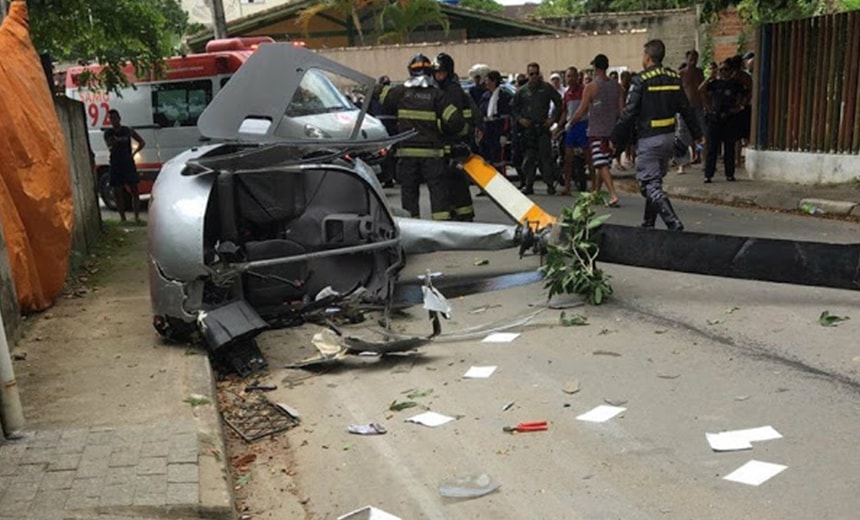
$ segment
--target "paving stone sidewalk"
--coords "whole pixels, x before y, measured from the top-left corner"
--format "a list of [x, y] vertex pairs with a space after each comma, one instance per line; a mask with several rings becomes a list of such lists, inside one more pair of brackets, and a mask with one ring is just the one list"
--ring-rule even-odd
[[137, 517], [160, 517], [161, 513], [170, 511], [173, 519], [186, 514], [195, 517], [199, 501], [198, 428], [192, 419], [140, 426], [39, 431], [28, 434], [25, 438], [0, 445], [0, 518], [55, 520], [71, 518], [107, 518], [102, 515], [117, 511], [117, 518], [131, 518], [120, 514], [141, 514]]

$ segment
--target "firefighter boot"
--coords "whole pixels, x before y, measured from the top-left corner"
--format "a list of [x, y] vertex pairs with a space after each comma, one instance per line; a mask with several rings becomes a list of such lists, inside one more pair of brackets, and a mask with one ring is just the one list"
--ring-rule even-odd
[[656, 204], [660, 214], [660, 216], [666, 225], [669, 231], [684, 231], [684, 226], [676, 214], [668, 198], [662, 197]]
[[658, 212], [658, 208], [651, 200], [646, 198], [645, 201], [645, 205], [643, 221], [640, 227], [647, 228], [654, 228]]

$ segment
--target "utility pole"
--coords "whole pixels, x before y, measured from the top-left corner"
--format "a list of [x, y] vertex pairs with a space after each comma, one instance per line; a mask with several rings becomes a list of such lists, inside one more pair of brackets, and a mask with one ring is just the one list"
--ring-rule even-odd
[[[222, 39], [227, 37], [226, 22], [225, 14], [223, 4], [223, 0], [210, 0], [213, 19], [213, 27], [214, 37], [217, 39]], [[1, 3], [4, 0], [0, 0]]]
[[0, 0], [0, 22], [1, 24], [6, 15], [8, 11], [9, 5], [10, 0]]
[[0, 422], [7, 437], [12, 438], [18, 437], [24, 426], [24, 418], [14, 372], [2, 317], [0, 312]]

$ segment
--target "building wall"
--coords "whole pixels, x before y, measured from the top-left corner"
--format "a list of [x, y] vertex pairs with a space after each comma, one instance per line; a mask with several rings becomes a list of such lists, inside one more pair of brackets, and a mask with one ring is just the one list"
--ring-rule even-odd
[[613, 34], [529, 37], [505, 40], [504, 45], [500, 45], [499, 40], [476, 40], [458, 43], [430, 43], [358, 48], [318, 49], [321, 54], [373, 77], [388, 75], [395, 81], [406, 77], [406, 67], [410, 59], [417, 53], [422, 53], [431, 58], [440, 52], [446, 52], [454, 58], [458, 74], [465, 76], [469, 68], [476, 63], [483, 63], [505, 74], [510, 73], [524, 72], [528, 63], [534, 61], [539, 62], [544, 72], [564, 69], [571, 65], [581, 68], [590, 68], [589, 64], [595, 54], [601, 52], [609, 56], [611, 68], [641, 69], [642, 46], [647, 39], [647, 34], [640, 32]]
[[[641, 46], [649, 39], [661, 39], [666, 46], [667, 52], [663, 63], [676, 69], [684, 60], [686, 51], [692, 49], [699, 49], [702, 43], [703, 30], [698, 21], [698, 12], [696, 8], [670, 10], [617, 13], [602, 13], [559, 18], [540, 19], [543, 22], [575, 30], [584, 34], [596, 35], [609, 33], [613, 34], [640, 33], [641, 37], [634, 66], [628, 65], [631, 69], [641, 70]], [[610, 57], [610, 65], [613, 64], [612, 55], [596, 46], [592, 48], [594, 53], [602, 52]]]
[[737, 54], [753, 49], [754, 35], [753, 28], [743, 23], [736, 9], [732, 8], [721, 13], [717, 19], [710, 24], [708, 33], [711, 39], [713, 60], [719, 62]]

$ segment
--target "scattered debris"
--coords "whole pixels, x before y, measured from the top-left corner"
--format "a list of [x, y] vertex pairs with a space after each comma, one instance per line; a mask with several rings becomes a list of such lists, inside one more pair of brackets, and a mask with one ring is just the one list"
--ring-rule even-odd
[[568, 317], [563, 310], [560, 315], [560, 324], [565, 327], [576, 326], [584, 326], [588, 325], [587, 317], [583, 315], [579, 314], [574, 314]]
[[221, 414], [224, 421], [230, 427], [247, 442], [252, 442], [263, 438], [295, 427], [299, 422], [299, 418], [290, 414], [286, 409], [290, 408], [281, 404], [274, 404], [264, 397], [260, 396], [247, 399], [236, 395], [228, 402], [223, 405]]
[[656, 334], [663, 334], [669, 331], [667, 330], [669, 329], [658, 329], [653, 332]]
[[740, 310], [740, 308], [736, 306], [732, 306], [732, 307], [726, 309], [726, 314], [731, 314], [736, 311], [739, 310]]
[[676, 379], [680, 377], [680, 374], [658, 374], [657, 378], [666, 379]]
[[835, 326], [839, 323], [851, 319], [847, 316], [840, 316], [832, 315], [826, 310], [821, 313], [819, 319], [820, 326], [831, 327]]
[[605, 398], [604, 401], [608, 405], [616, 407], [620, 407], [626, 404], [627, 404], [628, 401], [623, 399], [617, 399]]
[[482, 474], [459, 477], [444, 481], [440, 483], [438, 490], [441, 496], [449, 498], [475, 498], [483, 496], [496, 491], [501, 486], [489, 475], [483, 472]]
[[740, 395], [733, 398], [737, 401], [744, 401], [750, 398], [750, 396], [748, 395]]
[[548, 426], [547, 421], [539, 421], [523, 423], [520, 423], [515, 426], [507, 426], [503, 427], [503, 432], [510, 433], [520, 433], [540, 431], [544, 431], [548, 430]]
[[447, 423], [454, 420], [456, 418], [447, 416], [432, 411], [428, 411], [405, 420], [405, 421], [424, 425], [430, 427], [436, 427]]
[[465, 378], [488, 378], [494, 373], [498, 366], [473, 366], [462, 376]]
[[368, 424], [352, 425], [348, 425], [347, 430], [350, 434], [365, 435], [381, 435], [387, 433], [387, 431], [381, 424], [377, 423], [370, 423]]
[[480, 314], [485, 312], [490, 309], [495, 308], [499, 308], [503, 306], [499, 304], [495, 304], [493, 305], [485, 305], [474, 308], [467, 313], [472, 314]]
[[576, 417], [577, 420], [589, 422], [604, 422], [625, 411], [627, 408], [605, 405], [600, 405], [589, 411]]
[[507, 343], [511, 342], [521, 334], [519, 333], [496, 332], [498, 333], [493, 333], [485, 337], [481, 342], [496, 343]]
[[482, 266], [489, 265], [489, 260], [487, 259], [476, 259], [474, 262], [474, 266]]
[[239, 487], [243, 487], [250, 483], [252, 476], [250, 472], [239, 476], [236, 480], [236, 484], [237, 488]]
[[565, 393], [570, 394], [574, 394], [580, 391], [580, 384], [577, 379], [573, 379], [564, 383], [562, 390]]
[[245, 387], [245, 392], [260, 391], [273, 391], [277, 389], [277, 385], [268, 383], [262, 383], [258, 380], [255, 380], [249, 385]]
[[414, 401], [408, 401], [398, 402], [395, 400], [390, 404], [389, 409], [391, 411], [400, 411], [411, 408], [417, 407], [418, 403]]
[[363, 508], [350, 512], [338, 517], [338, 520], [401, 520], [401, 518], [374, 507], [372, 506], [365, 506]]
[[717, 433], [706, 433], [706, 438], [713, 451], [733, 451], [751, 449], [754, 442], [778, 439], [783, 437], [771, 425], [757, 428], [729, 431]]
[[706, 320], [708, 325], [712, 325], [710, 326], [717, 325], [723, 323], [723, 320], [721, 319], [709, 319], [707, 320]]
[[785, 470], [787, 466], [771, 463], [751, 460], [722, 479], [755, 486], [757, 486], [761, 484]]
[[514, 406], [515, 402], [516, 401], [509, 401], [504, 404], [502, 408], [502, 411], [507, 411], [511, 409]]
[[211, 402], [207, 397], [200, 394], [192, 394], [187, 398], [183, 402], [190, 404], [192, 408], [199, 406], [207, 405], [211, 403]]
[[597, 351], [593, 351], [593, 355], [598, 355], [616, 357], [620, 357], [623, 355], [621, 354], [613, 351], [601, 350], [595, 350]]
[[25, 352], [20, 352], [16, 353], [13, 353], [11, 357], [13, 361], [23, 361], [27, 359], [27, 353]]

